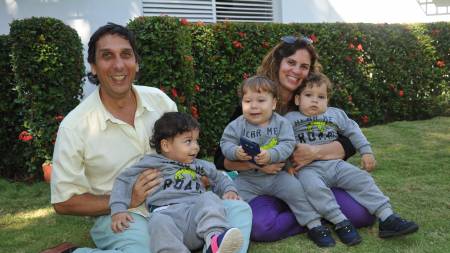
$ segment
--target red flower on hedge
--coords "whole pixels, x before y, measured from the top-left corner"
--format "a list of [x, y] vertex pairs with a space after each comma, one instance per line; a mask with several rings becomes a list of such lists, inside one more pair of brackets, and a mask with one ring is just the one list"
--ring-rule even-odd
[[350, 94], [348, 97], [348, 101], [351, 102], [352, 102], [352, 96]]
[[245, 80], [249, 78], [249, 74], [245, 72], [242, 74], [242, 78]]
[[238, 41], [236, 40], [232, 42], [233, 47], [236, 48], [243, 48], [243, 45]]
[[244, 32], [237, 32], [240, 37], [242, 38], [246, 37], [246, 33]]
[[345, 59], [346, 61], [351, 62], [352, 61], [352, 57], [350, 56], [346, 56]]
[[367, 124], [369, 121], [369, 117], [367, 115], [363, 115], [362, 117], [361, 115], [361, 120], [363, 124]]
[[363, 51], [363, 48], [361, 44], [358, 44], [356, 48], [357, 51]]
[[27, 131], [22, 131], [19, 135], [18, 139], [22, 141], [27, 142], [33, 139], [33, 138], [32, 134]]
[[404, 95], [404, 91], [403, 90], [399, 90], [398, 95], [401, 97], [405, 96]]
[[189, 24], [188, 20], [186, 18], [182, 18], [180, 21], [181, 25], [185, 26]]
[[191, 55], [185, 55], [184, 58], [186, 61], [191, 62], [192, 62], [193, 58]]
[[172, 88], [171, 91], [173, 97], [178, 97], [178, 94], [176, 88]]
[[270, 45], [267, 41], [263, 41], [261, 45], [263, 48], [269, 48], [270, 46]]
[[192, 105], [190, 109], [191, 109], [191, 115], [196, 119], [200, 118], [199, 117], [199, 113], [197, 107], [194, 105]]
[[200, 90], [201, 88], [199, 84], [195, 84], [195, 86], [194, 87], [196, 92], [200, 92]]
[[313, 43], [316, 43], [318, 39], [317, 38], [315, 35], [316, 34], [313, 34], [309, 36], [309, 37]]
[[438, 60], [436, 63], [436, 65], [440, 68], [446, 67], [445, 66], [445, 62], [442, 60]]
[[349, 50], [350, 49], [356, 48], [355, 47], [353, 43], [349, 43], [348, 46]]
[[55, 115], [55, 120], [59, 122], [63, 120], [64, 118], [64, 116], [62, 115], [57, 115], [56, 117]]
[[204, 22], [202, 21], [197, 21], [196, 24], [198, 26], [204, 26]]

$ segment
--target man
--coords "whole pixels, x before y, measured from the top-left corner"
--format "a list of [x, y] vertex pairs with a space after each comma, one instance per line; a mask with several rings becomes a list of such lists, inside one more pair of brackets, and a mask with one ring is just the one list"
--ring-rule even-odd
[[[93, 34], [89, 42], [88, 57], [92, 72], [90, 76], [99, 86], [95, 91], [66, 116], [59, 128], [53, 159], [53, 172], [51, 184], [51, 201], [57, 213], [62, 214], [86, 216], [95, 216], [96, 220], [91, 232], [93, 240], [98, 248], [110, 252], [150, 252], [148, 247], [150, 239], [147, 224], [148, 213], [143, 204], [145, 198], [160, 182], [160, 175], [157, 170], [149, 169], [141, 174], [134, 186], [130, 206], [133, 220], [124, 233], [114, 234], [111, 228], [111, 220], [108, 202], [114, 180], [119, 173], [136, 162], [145, 154], [154, 153], [149, 144], [154, 123], [164, 112], [176, 111], [176, 104], [159, 89], [132, 85], [139, 68], [134, 37], [130, 31], [119, 25], [108, 23]], [[247, 252], [251, 226], [251, 209], [242, 201], [223, 200], [230, 225], [240, 228], [246, 238], [241, 252]], [[65, 243], [42, 252], [47, 253], [74, 252], [78, 253], [99, 251], [98, 249], [78, 248], [73, 244]]]

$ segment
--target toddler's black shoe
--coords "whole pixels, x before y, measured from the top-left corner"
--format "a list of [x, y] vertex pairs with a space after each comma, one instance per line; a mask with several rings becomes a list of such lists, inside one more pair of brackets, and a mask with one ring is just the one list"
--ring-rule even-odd
[[331, 235], [331, 233], [327, 226], [321, 225], [320, 226], [312, 228], [313, 229], [308, 230], [308, 236], [317, 246], [322, 247], [330, 247], [335, 246], [335, 241]]
[[402, 219], [401, 217], [396, 214], [392, 214], [384, 221], [379, 221], [379, 237], [382, 238], [387, 238], [404, 235], [412, 233], [418, 231], [418, 226], [415, 222]]
[[335, 225], [335, 230], [340, 240], [345, 244], [349, 246], [355, 245], [360, 243], [362, 240], [356, 229], [349, 220], [345, 220]]

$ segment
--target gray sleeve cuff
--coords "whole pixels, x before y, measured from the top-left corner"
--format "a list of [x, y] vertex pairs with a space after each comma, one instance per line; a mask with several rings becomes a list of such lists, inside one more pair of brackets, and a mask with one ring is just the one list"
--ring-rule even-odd
[[113, 205], [112, 203], [110, 207], [111, 209], [111, 216], [117, 213], [126, 212], [128, 209], [127, 205], [126, 205], [123, 203], [113, 203]]
[[231, 185], [227, 187], [226, 188], [224, 192], [225, 193], [231, 191], [235, 192], [235, 193], [239, 194], [237, 189], [232, 185]]
[[366, 154], [373, 154], [373, 152], [370, 145], [367, 145], [360, 147], [359, 152], [361, 155]]

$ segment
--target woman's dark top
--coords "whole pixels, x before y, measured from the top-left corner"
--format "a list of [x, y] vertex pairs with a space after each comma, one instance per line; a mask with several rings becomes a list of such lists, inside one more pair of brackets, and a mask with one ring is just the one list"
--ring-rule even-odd
[[[356, 150], [349, 139], [347, 137], [340, 135], [338, 135], [338, 139], [337, 140], [342, 146], [344, 148], [345, 154], [344, 160], [346, 160], [350, 157], [354, 155], [356, 152]], [[217, 169], [221, 170], [225, 170], [228, 171], [224, 166], [224, 160], [225, 158], [219, 145], [216, 150], [214, 158], [214, 163]], [[241, 115], [243, 114], [241, 105], [237, 106], [233, 114], [228, 122], [229, 123]]]

